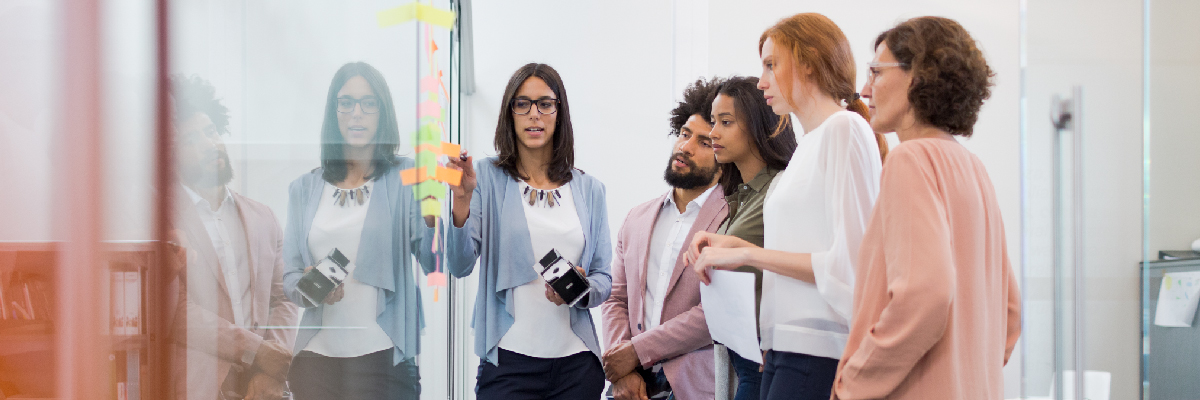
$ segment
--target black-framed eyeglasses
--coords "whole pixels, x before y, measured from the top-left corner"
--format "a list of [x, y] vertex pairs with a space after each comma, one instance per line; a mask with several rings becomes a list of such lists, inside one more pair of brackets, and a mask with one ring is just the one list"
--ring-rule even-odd
[[558, 99], [546, 97], [534, 100], [523, 98], [513, 99], [511, 108], [514, 113], [518, 115], [525, 115], [531, 112], [532, 106], [536, 103], [538, 111], [542, 114], [545, 115], [555, 114], [557, 110]]
[[379, 100], [374, 97], [368, 97], [360, 99], [356, 99], [345, 97], [337, 98], [337, 111], [341, 113], [352, 113], [356, 105], [361, 106], [361, 110], [366, 114], [373, 114], [379, 112]]

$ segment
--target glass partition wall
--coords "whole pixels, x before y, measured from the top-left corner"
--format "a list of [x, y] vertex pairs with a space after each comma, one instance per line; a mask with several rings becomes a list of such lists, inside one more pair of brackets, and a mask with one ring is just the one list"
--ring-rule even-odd
[[[1099, 380], [1092, 371], [1111, 378], [1111, 399], [1131, 399], [1139, 395], [1140, 311], [1137, 264], [1143, 249], [1138, 233], [1141, 225], [1142, 144], [1142, 1], [1110, 1], [1104, 9], [1088, 2], [1023, 1], [1022, 32], [1022, 130], [1024, 311], [1022, 395], [1029, 398], [1073, 399], [1076, 391]], [[1083, 389], [1091, 399], [1099, 394]], [[1081, 372], [1086, 379], [1073, 379]]]
[[[440, 277], [439, 227], [425, 234], [423, 215], [441, 213], [448, 204], [422, 202], [398, 171], [432, 161], [418, 149], [418, 131], [431, 153], [448, 153], [458, 141], [459, 37], [457, 16], [459, 1], [392, 2], [116, 0], [19, 1], [0, 5], [0, 129], [0, 183], [24, 191], [0, 196], [0, 398], [94, 398], [98, 399], [239, 398], [254, 393], [297, 391], [283, 383], [292, 351], [306, 350], [333, 356], [383, 355], [369, 360], [404, 375], [394, 388], [420, 393], [419, 398], [451, 398], [459, 365], [451, 350], [464, 326], [451, 323], [460, 300], [453, 282]], [[347, 253], [343, 287], [328, 298], [378, 311], [373, 315], [339, 315], [327, 307], [301, 307], [304, 266], [317, 265], [338, 245]], [[323, 160], [367, 160], [368, 175], [333, 183], [317, 171]], [[361, 235], [342, 235], [333, 221], [356, 219]], [[320, 384], [355, 385], [354, 376], [339, 376]], [[346, 64], [362, 62], [345, 75], [335, 76]], [[317, 345], [296, 346], [299, 337]], [[395, 173], [370, 175], [378, 167]], [[331, 146], [344, 151], [330, 157]]]
[[1200, 140], [1187, 116], [1196, 101], [1185, 94], [1200, 83], [1192, 72], [1200, 56], [1200, 31], [1192, 22], [1200, 13], [1196, 2], [1168, 0], [1116, 1], [1099, 8], [1091, 2], [1023, 1], [1022, 20], [1022, 119], [1025, 329], [1022, 339], [1022, 395], [1027, 398], [1073, 399], [1080, 389], [1088, 399], [1173, 399], [1194, 397], [1200, 389], [1194, 377], [1200, 366], [1200, 331], [1195, 326], [1195, 293], [1186, 290], [1193, 285], [1200, 290], [1200, 261], [1191, 250], [1200, 234], [1200, 210], [1194, 203], [1200, 196], [1200, 183], [1190, 175], [1198, 167]]

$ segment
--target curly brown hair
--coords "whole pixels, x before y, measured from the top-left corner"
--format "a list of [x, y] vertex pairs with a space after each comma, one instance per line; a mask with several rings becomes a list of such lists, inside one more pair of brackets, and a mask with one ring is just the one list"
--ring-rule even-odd
[[913, 79], [908, 94], [908, 99], [912, 106], [917, 120], [946, 131], [950, 134], [971, 137], [983, 101], [990, 97], [990, 91], [995, 73], [988, 65], [982, 53], [969, 33], [956, 21], [940, 17], [925, 16], [910, 19], [880, 34], [875, 41], [875, 47], [885, 43], [903, 69], [912, 74]]
[[718, 78], [712, 78], [707, 80], [700, 78], [685, 88], [683, 98], [671, 112], [670, 123], [670, 135], [677, 135], [692, 115], [700, 115], [707, 124], [712, 125], [711, 114], [712, 99], [725, 80]]

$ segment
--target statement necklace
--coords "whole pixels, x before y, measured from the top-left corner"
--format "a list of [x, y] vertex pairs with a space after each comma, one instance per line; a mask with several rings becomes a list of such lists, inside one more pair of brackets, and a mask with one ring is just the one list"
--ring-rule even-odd
[[351, 189], [342, 189], [335, 186], [335, 190], [332, 197], [335, 199], [334, 203], [342, 207], [346, 207], [352, 205], [363, 205], [370, 195], [369, 182], [357, 188]]
[[558, 189], [545, 190], [532, 188], [527, 182], [524, 187], [523, 194], [530, 206], [540, 206], [546, 208], [552, 208], [561, 204], [561, 199], [562, 197]]

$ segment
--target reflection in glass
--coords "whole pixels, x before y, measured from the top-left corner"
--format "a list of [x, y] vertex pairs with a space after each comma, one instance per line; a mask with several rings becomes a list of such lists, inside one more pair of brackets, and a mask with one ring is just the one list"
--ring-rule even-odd
[[174, 223], [170, 239], [179, 246], [178, 257], [185, 267], [181, 274], [186, 288], [177, 312], [186, 316], [174, 337], [179, 353], [174, 357], [173, 378], [182, 381], [174, 386], [179, 398], [259, 397], [276, 399], [283, 394], [286, 375], [291, 359], [299, 308], [284, 296], [282, 284], [283, 264], [282, 244], [283, 233], [273, 212], [265, 205], [235, 192], [228, 186], [235, 173], [223, 140], [230, 122], [228, 109], [216, 97], [216, 89], [203, 78], [176, 76], [171, 79], [174, 151], [176, 155], [179, 187], [175, 189]]

